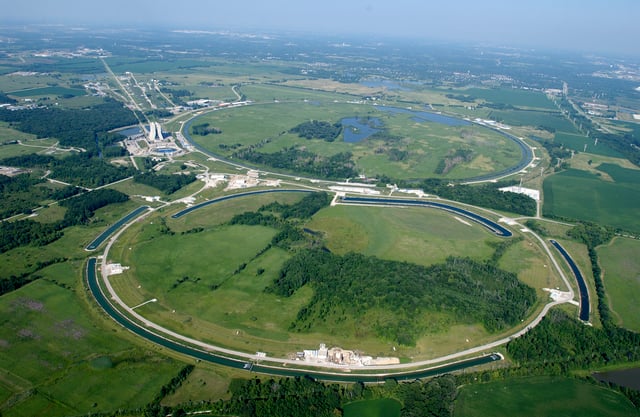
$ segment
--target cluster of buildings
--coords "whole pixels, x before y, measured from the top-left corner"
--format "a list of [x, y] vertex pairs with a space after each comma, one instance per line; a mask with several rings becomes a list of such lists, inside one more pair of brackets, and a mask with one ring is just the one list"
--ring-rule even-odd
[[361, 355], [351, 350], [346, 350], [339, 347], [327, 348], [325, 344], [320, 344], [319, 349], [313, 350], [305, 350], [296, 353], [296, 359], [312, 363], [321, 364], [325, 363], [329, 364], [351, 366], [371, 366], [396, 364], [400, 363], [398, 358], [392, 357], [380, 357], [374, 358], [370, 356]]

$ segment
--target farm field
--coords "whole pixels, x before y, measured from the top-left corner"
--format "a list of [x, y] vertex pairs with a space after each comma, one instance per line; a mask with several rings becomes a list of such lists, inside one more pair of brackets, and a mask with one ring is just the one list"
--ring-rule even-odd
[[589, 417], [637, 416], [638, 412], [633, 406], [630, 401], [618, 392], [583, 381], [564, 377], [529, 377], [525, 378], [511, 378], [507, 380], [463, 386], [455, 403], [454, 417], [493, 416], [497, 417], [517, 415], [521, 416], [552, 417], [560, 415], [564, 416]]
[[492, 103], [510, 105], [517, 107], [548, 110], [557, 110], [553, 102], [547, 98], [545, 94], [540, 92], [516, 89], [495, 88], [489, 89], [470, 88], [456, 91], [463, 94], [481, 99]]
[[546, 178], [544, 184], [544, 191], [545, 199], [543, 209], [543, 214], [591, 221], [596, 222], [636, 233], [640, 233], [640, 219], [635, 215], [634, 208], [640, 207], [640, 171], [606, 165], [602, 165], [597, 168], [603, 173], [611, 172], [613, 181], [606, 181], [599, 176], [587, 171], [572, 169], [567, 170]]
[[[617, 158], [621, 156], [618, 152], [612, 150], [602, 143], [596, 145], [594, 139], [578, 134], [574, 134], [562, 132], [559, 132], [554, 135], [554, 143], [559, 144], [570, 149], [572, 149], [578, 152], [583, 152], [589, 154], [615, 157]], [[586, 146], [586, 152], [585, 151], [585, 144]]]
[[609, 306], [622, 326], [634, 331], [640, 331], [640, 260], [637, 256], [640, 252], [640, 242], [636, 240], [623, 238], [615, 238], [612, 242], [597, 249], [604, 274], [604, 282], [608, 295]]

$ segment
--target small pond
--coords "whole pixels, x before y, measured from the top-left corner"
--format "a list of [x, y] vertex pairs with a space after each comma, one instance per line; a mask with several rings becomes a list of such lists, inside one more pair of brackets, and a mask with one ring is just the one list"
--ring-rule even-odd
[[598, 373], [594, 373], [593, 376], [596, 379], [603, 382], [611, 382], [616, 384], [620, 386], [631, 388], [636, 390], [640, 390], [640, 367], [631, 369]]
[[342, 119], [341, 123], [344, 129], [344, 141], [348, 143], [358, 143], [380, 131], [383, 126], [383, 122], [377, 118], [365, 118], [351, 117]]

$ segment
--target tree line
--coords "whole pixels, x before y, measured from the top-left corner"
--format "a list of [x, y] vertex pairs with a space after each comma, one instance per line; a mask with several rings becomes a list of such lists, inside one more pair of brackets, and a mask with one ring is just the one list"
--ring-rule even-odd
[[119, 135], [105, 133], [119, 127], [138, 123], [134, 114], [120, 103], [114, 100], [106, 99], [105, 102], [88, 108], [80, 109], [38, 108], [20, 111], [12, 111], [4, 108], [0, 109], [0, 120], [7, 122], [13, 127], [21, 131], [33, 134], [40, 138], [54, 137], [60, 140], [60, 144], [64, 146], [80, 147], [85, 149], [92, 154], [97, 154], [105, 147], [123, 138]]
[[116, 166], [102, 159], [94, 158], [89, 153], [80, 153], [61, 158], [57, 158], [47, 155], [30, 154], [6, 158], [0, 161], [0, 164], [8, 166], [28, 168], [37, 168], [51, 171], [50, 177], [61, 181], [88, 188], [93, 188], [101, 186], [124, 179], [133, 175], [137, 172], [135, 168], [129, 167]]
[[141, 173], [134, 175], [133, 180], [138, 183], [144, 184], [155, 188], [168, 195], [173, 193], [196, 180], [196, 174], [180, 175], [163, 175], [150, 171], [149, 172]]
[[329, 142], [333, 142], [341, 133], [343, 129], [341, 122], [332, 123], [324, 121], [312, 120], [301, 123], [288, 131], [291, 133], [296, 133], [299, 137], [307, 139], [320, 139]]
[[514, 183], [494, 183], [478, 185], [468, 185], [456, 184], [452, 185], [449, 181], [437, 179], [426, 179], [421, 182], [420, 186], [426, 193], [438, 195], [440, 197], [478, 206], [515, 213], [527, 216], [535, 216], [536, 212], [536, 204], [535, 200], [525, 195], [511, 192], [506, 192], [498, 189], [510, 185]]
[[254, 149], [245, 149], [239, 150], [233, 153], [234, 158], [242, 159], [251, 163], [263, 165], [279, 169], [305, 173], [321, 178], [332, 179], [343, 179], [355, 177], [358, 173], [355, 167], [355, 163], [351, 160], [352, 154], [349, 152], [343, 152], [327, 157], [316, 154], [307, 150], [294, 147], [289, 147], [273, 153], [265, 153], [259, 152]]
[[42, 223], [27, 219], [10, 222], [6, 221], [0, 223], [0, 254], [20, 246], [44, 246], [57, 240], [62, 237], [64, 228], [87, 223], [97, 210], [109, 204], [123, 202], [129, 199], [127, 195], [113, 189], [99, 189], [59, 203], [66, 209], [63, 219], [54, 223]]
[[209, 123], [203, 123], [201, 124], [193, 125], [191, 128], [193, 134], [202, 136], [206, 136], [210, 134], [221, 134], [222, 130], [219, 128], [215, 127], [211, 127]]

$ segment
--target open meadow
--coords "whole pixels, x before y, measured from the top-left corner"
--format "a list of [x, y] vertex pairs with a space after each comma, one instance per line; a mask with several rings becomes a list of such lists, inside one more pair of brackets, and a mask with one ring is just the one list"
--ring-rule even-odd
[[467, 385], [462, 388], [456, 400], [454, 413], [454, 417], [492, 416], [496, 417], [517, 415], [521, 416], [552, 417], [556, 416], [589, 417], [637, 416], [638, 412], [629, 400], [618, 392], [581, 380], [564, 377], [542, 377], [511, 378], [501, 381]]
[[[230, 157], [240, 151], [248, 149], [268, 154], [274, 154], [284, 149], [299, 148], [327, 158], [342, 152], [351, 152], [357, 171], [370, 176], [384, 175], [394, 178], [424, 178], [429, 177], [466, 178], [498, 171], [514, 165], [521, 159], [520, 149], [514, 142], [489, 129], [464, 122], [464, 125], [446, 125], [450, 122], [428, 121], [412, 110], [377, 108], [371, 105], [327, 102], [314, 100], [263, 104], [211, 112], [195, 119], [190, 126], [207, 124], [221, 130], [220, 134], [202, 136], [191, 134], [197, 144], [215, 154]], [[315, 139], [305, 139], [289, 131], [300, 123], [311, 120], [339, 123], [346, 119], [361, 120], [362, 126], [352, 131], [356, 133], [370, 123], [381, 125], [384, 130], [375, 135], [355, 141], [345, 141], [346, 130], [332, 142]], [[446, 170], [437, 171], [446, 158], [452, 161]], [[456, 158], [457, 152], [469, 152], [469, 159]]]
[[622, 326], [634, 331], [640, 331], [640, 260], [638, 256], [640, 252], [640, 241], [621, 237], [615, 239], [610, 243], [598, 248], [598, 254], [604, 275], [603, 279], [607, 291], [609, 304], [616, 318]]

